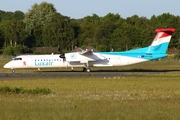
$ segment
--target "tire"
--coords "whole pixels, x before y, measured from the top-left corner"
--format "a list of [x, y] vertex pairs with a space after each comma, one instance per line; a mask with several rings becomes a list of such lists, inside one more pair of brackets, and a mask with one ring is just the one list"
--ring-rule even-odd
[[90, 72], [91, 71], [88, 67], [86, 70], [86, 72]]
[[86, 72], [86, 68], [83, 68], [83, 72]]

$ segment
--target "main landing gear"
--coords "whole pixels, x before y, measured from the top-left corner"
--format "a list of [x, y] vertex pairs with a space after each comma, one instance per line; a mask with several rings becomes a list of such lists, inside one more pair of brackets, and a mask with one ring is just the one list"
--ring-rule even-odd
[[89, 66], [88, 61], [83, 63], [84, 65], [83, 72], [90, 72], [91, 70], [92, 69], [88, 68]]
[[83, 72], [90, 72], [92, 70], [89, 68], [84, 67], [83, 70]]

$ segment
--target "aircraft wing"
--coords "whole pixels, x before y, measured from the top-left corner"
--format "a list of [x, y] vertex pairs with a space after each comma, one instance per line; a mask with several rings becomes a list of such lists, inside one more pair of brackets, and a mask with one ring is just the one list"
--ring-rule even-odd
[[80, 51], [76, 52], [68, 53], [65, 54], [66, 60], [66, 61], [71, 62], [75, 62], [79, 61], [81, 63], [87, 63], [88, 61], [92, 61], [103, 60], [106, 58], [104, 56], [100, 54], [93, 51], [93, 49], [88, 49]]

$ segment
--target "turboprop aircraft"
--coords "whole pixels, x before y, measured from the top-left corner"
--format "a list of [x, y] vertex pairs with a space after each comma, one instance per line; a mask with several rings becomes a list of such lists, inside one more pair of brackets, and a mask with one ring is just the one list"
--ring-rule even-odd
[[122, 52], [94, 52], [93, 49], [79, 50], [81, 51], [62, 54], [40, 55], [20, 55], [16, 57], [11, 61], [4, 65], [4, 68], [11, 68], [14, 73], [16, 68], [39, 68], [37, 69], [44, 68], [53, 68], [72, 67], [70, 68], [78, 67], [82, 67], [84, 72], [89, 72], [91, 71], [89, 67], [105, 67], [122, 66], [134, 64], [143, 62], [157, 59], [162, 58], [167, 56], [166, 51], [173, 33], [175, 32], [175, 28], [159, 28], [161, 29], [156, 29], [155, 32], [157, 33], [156, 36], [150, 46], [133, 50], [126, 51]]

